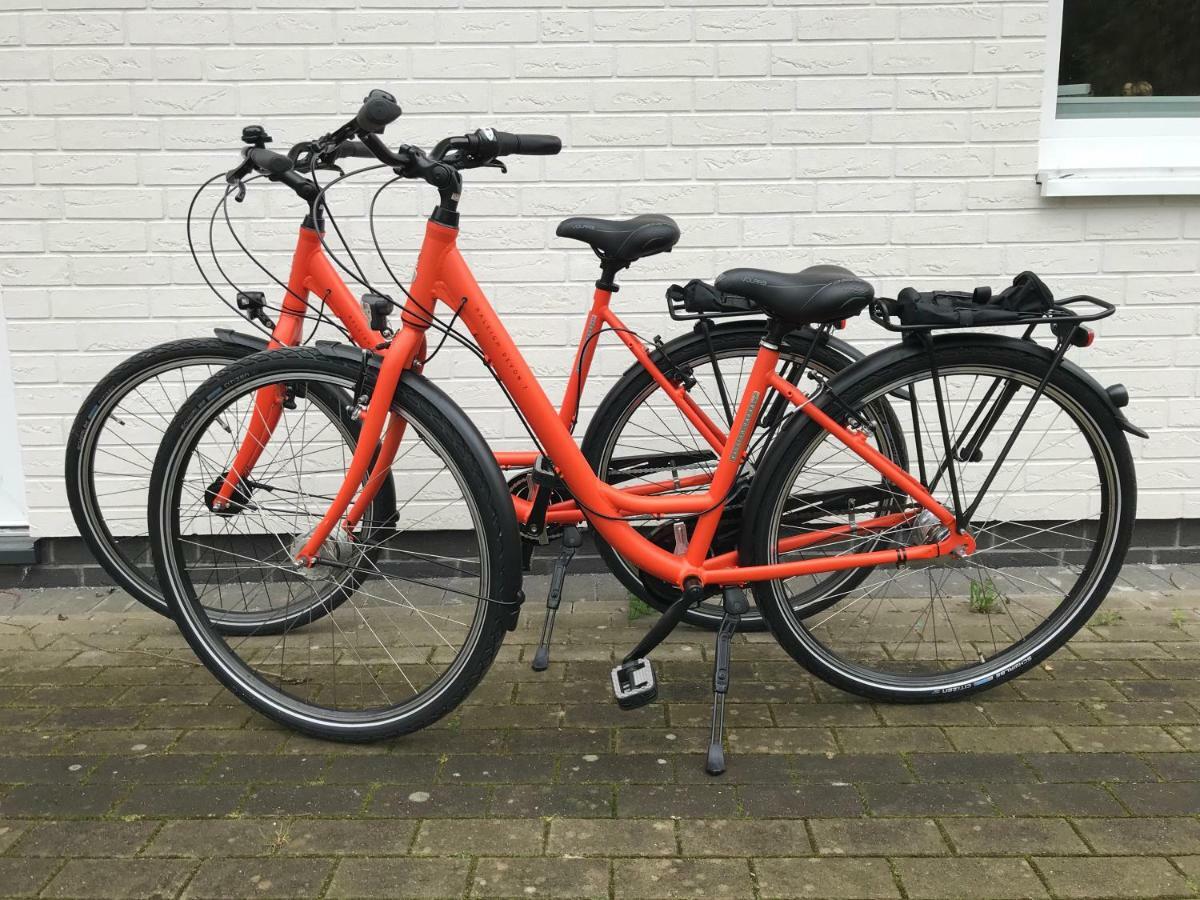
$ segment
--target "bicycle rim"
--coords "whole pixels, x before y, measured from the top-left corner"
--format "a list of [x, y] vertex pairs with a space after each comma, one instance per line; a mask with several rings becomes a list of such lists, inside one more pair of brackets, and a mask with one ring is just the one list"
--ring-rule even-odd
[[[1022, 670], [1051, 652], [1077, 630], [1112, 581], [1123, 541], [1123, 492], [1117, 455], [1096, 419], [1058, 378], [1047, 386], [966, 527], [979, 543], [976, 553], [898, 567], [879, 567], [862, 584], [821, 613], [804, 620], [790, 613], [787, 601], [796, 579], [763, 583], [756, 589], [773, 610], [772, 625], [843, 686], [863, 692], [882, 691], [897, 699], [977, 690]], [[940, 377], [952, 446], [971, 451], [970, 441], [1009, 386], [1015, 392], [970, 461], [955, 460], [954, 469], [965, 507], [974, 500], [1038, 386], [1039, 372], [984, 363], [961, 362], [942, 366]], [[799, 449], [769, 512], [761, 551], [769, 562], [861, 551], [864, 537], [852, 535], [801, 553], [780, 553], [778, 541], [790, 533], [779, 525], [785, 500], [847, 485], [880, 484], [878, 474], [831, 437], [809, 430], [812, 442]], [[918, 433], [934, 496], [952, 510], [952, 488], [931, 379], [928, 370], [875, 383], [852, 406], [897, 401], [886, 396], [901, 387], [918, 399], [915, 405], [903, 404], [915, 423], [906, 433], [913, 461]], [[872, 534], [873, 549], [915, 546], [938, 534], [936, 523], [920, 518], [913, 502], [891, 489], [912, 518]], [[809, 524], [810, 529], [848, 524], [844, 515]]]
[[[442, 436], [406, 410], [406, 436], [395, 461], [410, 478], [387, 522], [367, 517], [349, 538], [326, 541], [317, 566], [301, 570], [290, 561], [325, 511], [349, 463], [352, 447], [323, 440], [320, 432], [306, 431], [305, 418], [316, 384], [336, 391], [353, 389], [353, 382], [326, 373], [274, 371], [239, 382], [236, 391], [221, 393], [195, 410], [178, 444], [186, 450], [172, 454], [163, 469], [160, 572], [182, 626], [210, 668], [261, 711], [302, 729], [347, 739], [408, 730], [404, 723], [441, 714], [448, 693], [474, 661], [483, 635], [495, 624], [488, 619], [492, 574], [475, 493]], [[222, 540], [229, 529], [219, 524], [206, 531], [186, 510], [198, 508], [198, 487], [223, 470], [217, 459], [188, 463], [216, 426], [216, 444], [236, 448], [218, 421], [243, 434], [256, 390], [289, 385], [297, 410], [286, 410], [254, 472], [253, 495], [289, 496], [286, 506], [245, 510], [231, 520], [242, 520], [234, 551]], [[300, 609], [304, 614], [277, 634], [220, 635], [210, 611], [230, 603]], [[453, 558], [448, 553], [448, 534], [455, 538]], [[328, 599], [314, 604], [314, 593]]]

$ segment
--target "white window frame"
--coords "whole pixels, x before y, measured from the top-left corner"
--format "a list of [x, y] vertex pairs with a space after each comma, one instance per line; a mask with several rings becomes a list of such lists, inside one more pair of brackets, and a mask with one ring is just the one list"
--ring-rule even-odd
[[1043, 196], [1088, 196], [1200, 194], [1200, 116], [1184, 118], [1057, 118], [1058, 83], [1065, 0], [1049, 0], [1049, 16], [1041, 127], [1038, 180]]

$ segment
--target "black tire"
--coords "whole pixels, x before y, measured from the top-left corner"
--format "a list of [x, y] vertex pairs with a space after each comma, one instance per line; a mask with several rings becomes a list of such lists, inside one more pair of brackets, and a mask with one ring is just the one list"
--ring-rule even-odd
[[[98, 455], [109, 451], [100, 444], [115, 420], [132, 419], [135, 427], [166, 429], [166, 425], [186, 396], [174, 398], [158, 379], [192, 369], [203, 370], [189, 382], [186, 376], [179, 375], [184, 391], [197, 386], [214, 371], [265, 348], [265, 341], [232, 334], [229, 339], [215, 338], [186, 339], [165, 343], [138, 353], [112, 370], [89, 394], [76, 417], [68, 443], [65, 464], [67, 493], [72, 513], [86, 546], [111, 578], [141, 604], [167, 617], [170, 613], [154, 571], [147, 531], [127, 537], [115, 536], [100, 501], [104, 493], [97, 489]], [[119, 484], [115, 494], [127, 499], [149, 497], [152, 458], [161, 435], [155, 433], [155, 448], [138, 448], [126, 442], [145, 467], [107, 475], [109, 481]], [[295, 622], [280, 620], [272, 622], [254, 621], [245, 616], [225, 618], [213, 615], [218, 627], [230, 633], [263, 633], [295, 626]], [[339, 419], [341, 430], [348, 436], [357, 435], [359, 426], [346, 413], [344, 397], [328, 392], [323, 405]], [[142, 399], [169, 407], [151, 414], [148, 409], [130, 415], [121, 405], [144, 389], [151, 393]], [[390, 478], [377, 495], [375, 509], [381, 512], [394, 501], [394, 490]], [[310, 611], [295, 613], [300, 618], [317, 614], [333, 602], [329, 600]]]
[[[507, 628], [514, 626], [521, 596], [520, 548], [516, 521], [508, 491], [490, 450], [470, 421], [451, 400], [416, 373], [405, 372], [392, 409], [433, 444], [473, 505], [469, 511], [479, 540], [480, 588], [464, 646], [434, 683], [404, 703], [351, 710], [332, 708], [295, 696], [308, 685], [254, 669], [233, 647], [211, 622], [191, 583], [177, 518], [187, 460], [206, 427], [227, 400], [273, 383], [322, 384], [340, 392], [352, 390], [361, 374], [358, 359], [316, 349], [285, 349], [258, 354], [232, 365], [199, 388], [173, 422], [156, 460], [152, 482], [151, 533], [156, 569], [176, 622], [199, 658], [225, 686], [258, 712], [289, 727], [321, 739], [355, 742], [395, 737], [427, 726], [454, 709], [484, 675], [497, 654]], [[282, 658], [273, 664], [282, 672], [286, 666]], [[318, 686], [313, 697], [327, 698]], [[336, 673], [333, 702], [337, 703]]]
[[[1098, 521], [1084, 523], [1085, 535], [1096, 534], [1090, 550], [1083, 543], [1073, 557], [1069, 550], [1059, 559], [1062, 572], [1078, 565], [1078, 578], [1059, 602], [1052, 590], [1044, 622], [1025, 631], [1013, 619], [1015, 642], [1003, 649], [993, 633], [990, 656], [971, 638], [961, 668], [917, 675], [905, 666], [916, 666], [884, 646], [875, 668], [849, 660], [830, 646], [834, 641], [817, 637], [821, 616], [804, 621], [791, 613], [781, 580], [755, 583], [755, 598], [776, 638], [792, 657], [812, 673], [838, 688], [875, 700], [910, 703], [955, 700], [1006, 682], [1040, 663], [1066, 643], [1097, 609], [1118, 575], [1127, 550], [1136, 512], [1136, 477], [1127, 441], [1110, 405], [1097, 388], [1065, 365], [1052, 374], [1040, 403], [1054, 403], [1079, 429], [1076, 445], [1093, 455], [1099, 492], [1087, 495], [1100, 510]], [[746, 520], [740, 553], [750, 566], [775, 562], [776, 529], [771, 520], [809, 456], [829, 436], [807, 416], [797, 416], [779, 436], [764, 458], [747, 504], [761, 513]], [[984, 378], [1009, 378], [1031, 392], [1050, 367], [1050, 353], [1032, 343], [985, 335], [944, 337], [937, 340], [939, 372], [944, 380], [957, 373], [984, 373]], [[912, 384], [930, 368], [925, 353], [883, 351], [887, 365], [870, 358], [846, 371], [834, 384], [838, 401], [829, 391], [816, 401], [832, 418], [845, 423], [848, 409], [861, 410], [901, 384]], [[980, 552], [1015, 543], [989, 530], [997, 507], [992, 504], [990, 512], [967, 524], [980, 529]], [[890, 589], [850, 613], [851, 620], [875, 622], [869, 614], [870, 603], [878, 601], [876, 616]], [[994, 596], [977, 609], [973, 590], [968, 611], [987, 614], [990, 628]], [[939, 561], [944, 566], [968, 566], [978, 553]], [[1035, 540], [1027, 549], [1034, 555], [1051, 556]], [[1070, 462], [1064, 471], [1090, 473], [1088, 466]], [[860, 636], [858, 646], [871, 646], [873, 638]], [[1015, 417], [1024, 406], [1015, 402], [1009, 415]], [[1003, 571], [983, 566], [978, 574]], [[934, 595], [930, 593], [929, 606], [935, 618]], [[896, 577], [917, 570], [898, 568]], [[1038, 444], [1028, 458], [1038, 459]], [[1033, 485], [1023, 482], [1020, 491]]]
[[[600, 478], [609, 481], [613, 477], [610, 466], [614, 446], [630, 416], [655, 392], [657, 385], [644, 367], [634, 364], [600, 402], [586, 432], [580, 449]], [[652, 581], [648, 587], [639, 570], [624, 559], [593, 529], [593, 539], [598, 552], [611, 572], [631, 595], [659, 611], [665, 611], [678, 596], [678, 590]], [[789, 356], [801, 360], [812, 351], [808, 369], [828, 379], [845, 369], [853, 360], [833, 342], [814, 342], [815, 332], [800, 329], [787, 335], [782, 350]], [[757, 355], [766, 322], [754, 321], [717, 325], [711, 332], [712, 349], [721, 360], [741, 355], [750, 359]], [[701, 333], [692, 333], [673, 340], [652, 357], [660, 368], [667, 366], [666, 357], [678, 365], [700, 367], [709, 364], [709, 344]], [[719, 603], [706, 601], [684, 613], [684, 622], [714, 631], [723, 619]], [[757, 609], [751, 609], [739, 622], [739, 631], [765, 631], [767, 626]], [[854, 572], [838, 576], [842, 582], [857, 576]], [[735, 393], [732, 400], [735, 405], [738, 399]]]
[[[254, 346], [211, 338], [180, 340], [162, 344], [138, 353], [113, 369], [89, 393], [76, 416], [68, 439], [65, 460], [65, 482], [70, 508], [81, 537], [97, 562], [118, 585], [145, 606], [163, 615], [168, 615], [168, 607], [154, 576], [153, 565], [143, 532], [128, 540], [114, 536], [100, 503], [95, 478], [101, 436], [110, 423], [113, 412], [125, 398], [162, 372], [194, 367], [221, 368], [254, 352]], [[145, 463], [144, 477], [122, 472], [122, 491], [148, 491], [153, 454], [152, 448]], [[135, 455], [142, 456], [147, 452], [138, 448]]]

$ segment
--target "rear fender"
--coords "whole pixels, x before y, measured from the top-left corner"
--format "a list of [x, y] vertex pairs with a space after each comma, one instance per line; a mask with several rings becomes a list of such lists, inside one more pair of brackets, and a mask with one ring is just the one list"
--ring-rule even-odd
[[[1002, 347], [1030, 354], [1048, 362], [1053, 358], [1053, 350], [1029, 340], [1024, 340], [1007, 335], [972, 332], [968, 333], [951, 333], [936, 335], [933, 339], [935, 347], [950, 347], [968, 342], [977, 346], [983, 341]], [[1101, 386], [1099, 382], [1085, 370], [1069, 359], [1064, 358], [1061, 367], [1094, 392], [1111, 412], [1119, 427], [1128, 433], [1146, 439], [1147, 433], [1130, 422], [1122, 410], [1114, 401], [1112, 393]], [[855, 366], [857, 377], [867, 371], [874, 372], [888, 368], [912, 356], [924, 356], [926, 351], [917, 341], [903, 341], [866, 357]], [[830, 381], [831, 388], [836, 392], [839, 382], [847, 372]]]

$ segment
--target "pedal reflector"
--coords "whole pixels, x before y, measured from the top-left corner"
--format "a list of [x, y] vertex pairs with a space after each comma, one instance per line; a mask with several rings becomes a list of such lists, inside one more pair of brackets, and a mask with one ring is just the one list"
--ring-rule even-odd
[[613, 668], [611, 672], [612, 687], [618, 706], [623, 709], [634, 709], [652, 702], [657, 696], [657, 684], [649, 658], [639, 658]]

